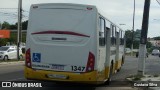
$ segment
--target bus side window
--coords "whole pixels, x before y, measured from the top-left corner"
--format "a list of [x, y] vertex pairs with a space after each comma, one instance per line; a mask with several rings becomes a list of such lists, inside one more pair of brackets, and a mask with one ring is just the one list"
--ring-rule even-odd
[[120, 45], [124, 45], [124, 34], [121, 30], [120, 33]]
[[119, 30], [119, 35], [120, 45], [122, 45], [121, 36], [122, 38], [121, 34], [121, 30]]
[[124, 40], [124, 32], [122, 30], [122, 44], [123, 46], [125, 41]]
[[122, 45], [122, 40], [121, 39], [122, 35], [122, 31], [120, 29], [119, 31], [119, 35], [120, 45]]
[[100, 29], [99, 34], [99, 45], [101, 46], [105, 46], [105, 19], [104, 19], [100, 17], [99, 20], [99, 25]]
[[111, 25], [111, 45], [114, 45], [115, 43], [115, 38], [114, 35], [115, 37], [115, 32], [114, 27], [115, 26]]
[[117, 31], [116, 28], [117, 30], [116, 26], [114, 29], [115, 33], [114, 39], [114, 43], [116, 46], [116, 39], [117, 35]]
[[106, 33], [105, 31], [106, 35], [105, 33], [106, 42], [107, 44], [107, 37], [109, 36], [107, 36], [110, 29], [109, 27], [106, 27]]

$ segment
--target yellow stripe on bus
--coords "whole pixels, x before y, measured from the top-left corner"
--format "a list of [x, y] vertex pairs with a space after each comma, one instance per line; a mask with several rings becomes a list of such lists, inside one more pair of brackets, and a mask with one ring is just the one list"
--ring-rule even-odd
[[120, 69], [122, 61], [123, 60], [119, 60], [115, 62], [115, 70], [116, 70]]
[[[30, 68], [25, 67], [25, 77], [29, 79], [45, 80], [54, 81], [71, 81], [75, 82], [90, 83], [95, 83], [97, 80], [96, 75], [97, 77], [97, 71], [94, 71], [85, 73], [81, 73], [77, 74], [78, 73], [64, 72], [49, 71], [43, 70], [34, 70]], [[70, 78], [65, 79], [51, 78], [49, 78], [46, 76], [50, 74], [63, 75], [69, 76], [68, 77]]]
[[[43, 70], [34, 70], [30, 68], [26, 67], [25, 66], [25, 71], [24, 73], [26, 78], [30, 79], [41, 80], [56, 81], [63, 81], [74, 82], [85, 83], [94, 84], [98, 84], [102, 83], [106, 80], [108, 79], [109, 75], [109, 67], [105, 67], [105, 70], [101, 72], [103, 73], [99, 74], [98, 75], [97, 71], [95, 71], [84, 73], [76, 74], [78, 73], [64, 72], [49, 71]], [[49, 74], [64, 75], [69, 76], [69, 78], [67, 79], [49, 78], [45, 76]]]

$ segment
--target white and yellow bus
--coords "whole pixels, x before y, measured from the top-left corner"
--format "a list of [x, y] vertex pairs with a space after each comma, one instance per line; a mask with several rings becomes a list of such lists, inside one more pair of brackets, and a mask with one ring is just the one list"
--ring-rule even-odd
[[31, 79], [55, 81], [65, 81], [95, 83], [102, 83], [109, 82], [111, 78], [113, 73], [120, 70], [121, 67], [124, 62], [124, 32], [117, 26], [102, 15], [95, 6], [90, 5], [72, 4], [55, 3], [53, 4], [36, 4], [31, 6], [27, 33], [26, 50], [25, 72], [25, 76], [27, 79]]

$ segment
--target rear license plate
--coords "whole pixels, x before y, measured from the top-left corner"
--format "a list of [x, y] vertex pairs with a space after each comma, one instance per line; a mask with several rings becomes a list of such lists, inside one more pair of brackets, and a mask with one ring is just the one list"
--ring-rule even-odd
[[64, 67], [65, 65], [51, 64], [51, 69], [56, 70], [64, 70]]
[[56, 74], [48, 74], [48, 77], [51, 78], [63, 79], [67, 79], [67, 76], [66, 75]]

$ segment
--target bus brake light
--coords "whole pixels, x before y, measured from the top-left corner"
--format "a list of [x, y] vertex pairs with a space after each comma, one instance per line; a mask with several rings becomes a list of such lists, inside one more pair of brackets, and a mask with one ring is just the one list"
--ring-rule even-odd
[[31, 58], [30, 49], [31, 48], [27, 49], [26, 54], [26, 60], [25, 65], [30, 68], [31, 68]]
[[95, 59], [95, 55], [94, 57], [93, 53], [89, 52], [88, 60], [86, 70], [86, 72], [91, 71], [95, 70], [94, 69]]

